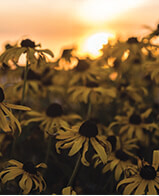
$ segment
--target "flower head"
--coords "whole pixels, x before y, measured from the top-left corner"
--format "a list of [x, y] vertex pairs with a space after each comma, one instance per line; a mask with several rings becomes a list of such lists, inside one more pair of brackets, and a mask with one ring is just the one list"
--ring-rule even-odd
[[38, 59], [42, 56], [44, 56], [44, 53], [50, 55], [52, 57], [54, 56], [52, 52], [51, 51], [47, 49], [43, 50], [41, 49], [37, 49], [37, 47], [41, 45], [38, 44], [37, 46], [33, 41], [29, 39], [26, 39], [21, 41], [20, 46], [17, 45], [10, 47], [4, 51], [0, 57], [0, 62], [4, 63], [8, 65], [10, 60], [15, 64], [17, 65], [18, 62], [20, 57], [22, 54], [26, 54], [26, 56], [28, 63], [29, 64], [33, 67], [34, 67], [35, 69], [38, 64]]
[[40, 192], [41, 192], [46, 189], [46, 184], [41, 174], [38, 170], [41, 166], [43, 168], [47, 168], [47, 167], [45, 163], [41, 163], [35, 166], [32, 162], [25, 162], [24, 164], [16, 160], [11, 160], [7, 162], [9, 162], [9, 166], [0, 172], [0, 177], [2, 181], [4, 184], [9, 181], [14, 179], [19, 176], [21, 177], [19, 184], [20, 188], [23, 190], [23, 194], [27, 194], [30, 193], [31, 190], [37, 190]]
[[58, 103], [51, 103], [46, 109], [44, 112], [41, 112], [33, 111], [25, 113], [31, 118], [23, 121], [22, 124], [27, 125], [31, 122], [40, 122], [40, 127], [43, 131], [44, 130], [45, 137], [47, 137], [49, 133], [49, 135], [54, 135], [57, 131], [58, 130], [62, 127], [67, 127], [71, 126], [68, 124], [70, 123], [77, 120], [81, 119], [81, 117], [79, 115], [75, 114], [66, 114], [64, 113], [62, 105]]
[[[117, 190], [119, 190], [122, 184], [124, 187], [123, 194], [127, 194], [128, 195], [132, 194], [137, 195], [146, 195], [148, 194], [152, 195], [156, 195], [158, 194], [159, 184], [159, 172], [157, 171], [157, 167], [154, 165], [152, 165], [144, 161], [138, 160], [138, 166], [137, 168], [133, 168], [133, 172], [126, 178], [120, 181], [117, 186]], [[129, 171], [131, 168], [130, 166]]]
[[70, 99], [74, 102], [81, 102], [88, 103], [90, 101], [91, 104], [97, 104], [105, 102], [103, 103], [110, 103], [116, 96], [116, 89], [112, 87], [104, 87], [100, 86], [99, 82], [95, 81], [97, 82], [91, 81], [87, 81], [85, 85], [79, 86], [71, 86], [68, 90], [69, 96], [70, 94]]
[[72, 71], [71, 69], [72, 77], [70, 81], [71, 86], [72, 85], [77, 84], [85, 84], [87, 80], [92, 81], [96, 82], [95, 81], [97, 80], [97, 76], [99, 71], [99, 69], [96, 65], [92, 64], [92, 62], [88, 60], [79, 60], [77, 65]]
[[59, 154], [60, 152], [59, 148], [60, 149], [62, 149], [71, 148], [68, 155], [71, 156], [75, 155], [78, 151], [82, 150], [82, 156], [81, 161], [84, 165], [89, 166], [89, 162], [86, 160], [85, 155], [89, 148], [90, 144], [96, 152], [100, 157], [103, 163], [106, 163], [109, 155], [111, 151], [111, 144], [107, 141], [105, 136], [100, 136], [98, 133], [98, 129], [95, 123], [91, 120], [88, 120], [84, 122], [79, 126], [73, 126], [72, 129], [70, 129], [66, 128], [66, 131], [62, 130], [59, 130], [57, 133], [56, 139], [61, 140], [56, 143], [56, 149]]
[[[126, 168], [130, 166], [133, 167], [134, 167], [134, 165], [131, 160], [132, 157], [137, 157], [131, 152], [134, 148], [138, 148], [138, 146], [136, 144], [137, 140], [135, 139], [124, 140], [125, 138], [124, 139], [118, 136], [114, 136], [112, 135], [107, 137], [107, 140], [111, 143], [112, 147], [112, 152], [108, 159], [108, 161], [104, 166], [102, 170], [102, 173], [105, 173], [109, 171], [114, 171], [114, 176], [117, 181], [122, 177], [124, 173]], [[100, 157], [97, 155], [96, 155], [92, 158], [95, 159], [95, 167], [101, 163]]]
[[148, 122], [147, 124], [146, 120], [149, 116], [151, 114], [152, 110], [151, 108], [148, 109], [144, 112], [140, 113], [134, 110], [136, 109], [132, 108], [131, 107], [125, 116], [117, 116], [115, 117], [116, 121], [111, 123], [110, 126], [111, 127], [115, 125], [120, 125], [121, 127], [119, 131], [120, 134], [124, 134], [126, 138], [132, 138], [134, 137], [138, 139], [142, 144], [146, 145], [149, 143], [149, 139], [148, 134], [145, 134], [145, 129], [147, 132], [151, 132], [153, 129], [157, 129], [158, 128], [157, 124], [152, 122], [150, 123]]

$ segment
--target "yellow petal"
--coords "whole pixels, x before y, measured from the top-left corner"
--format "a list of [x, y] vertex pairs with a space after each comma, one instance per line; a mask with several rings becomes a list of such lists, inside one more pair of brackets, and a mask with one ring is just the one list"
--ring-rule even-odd
[[119, 164], [120, 160], [119, 159], [115, 159], [110, 163], [110, 167], [111, 171], [115, 169], [114, 168], [118, 165], [116, 164]]
[[20, 181], [19, 180], [19, 184], [20, 188], [24, 190], [26, 185], [25, 186], [26, 182], [26, 181], [28, 177], [28, 175], [24, 173]]
[[54, 55], [52, 51], [48, 49], [44, 49], [40, 50], [35, 50], [38, 52], [43, 52], [48, 54], [52, 57], [54, 57]]
[[115, 178], [117, 182], [120, 178], [123, 171], [121, 167], [120, 163], [119, 163], [116, 168], [115, 171]]
[[104, 148], [103, 147], [103, 146], [98, 143], [94, 137], [91, 137], [90, 140], [93, 147], [97, 153], [100, 157], [103, 163], [105, 164], [107, 161], [107, 155]]
[[11, 159], [11, 160], [8, 161], [9, 164], [10, 162], [10, 164], [18, 166], [20, 168], [24, 167], [22, 166], [24, 165], [20, 162], [16, 160]]
[[17, 63], [22, 53], [23, 53], [27, 50], [23, 47], [22, 48], [18, 48], [13, 59], [15, 63], [16, 62]]
[[155, 187], [154, 186], [154, 182], [152, 181], [151, 180], [148, 184], [148, 190], [147, 194], [153, 195], [157, 195], [157, 191]]
[[153, 160], [152, 163], [153, 161], [152, 165], [159, 165], [159, 150], [154, 150], [153, 153]]
[[72, 150], [70, 150], [68, 155], [71, 156], [72, 156], [78, 152], [82, 147], [82, 146], [86, 139], [84, 136], [80, 136], [80, 137], [74, 140], [74, 143], [71, 149]]
[[42, 167], [43, 168], [47, 168], [47, 165], [45, 163], [41, 163], [37, 165], [36, 164], [36, 168]]
[[18, 169], [18, 168], [14, 170], [10, 170], [2, 179], [2, 182], [5, 183], [8, 181], [15, 179], [16, 177], [23, 173], [23, 170], [22, 169]]
[[76, 195], [76, 194], [75, 190], [74, 192], [71, 186], [69, 186], [62, 189], [62, 194], [65, 195]]
[[130, 178], [126, 178], [122, 180], [117, 184], [117, 188], [115, 189], [119, 190], [118, 189], [122, 184], [131, 183], [135, 182], [137, 178], [135, 177], [128, 177]]
[[25, 186], [25, 190], [24, 188], [23, 194], [28, 194], [31, 190], [33, 184], [31, 178], [28, 176], [26, 180]]
[[109, 171], [110, 169], [110, 164], [108, 163], [103, 167], [102, 172], [103, 173], [105, 173]]
[[58, 141], [55, 146], [56, 148], [57, 153], [61, 154], [60, 153], [60, 151], [59, 148], [66, 142], [64, 141]]
[[64, 145], [59, 148], [63, 149], [66, 149], [72, 147], [73, 143], [74, 145], [74, 141], [74, 140], [67, 143], [64, 144]]
[[33, 177], [32, 179], [35, 185], [35, 188], [32, 190], [37, 190], [39, 186], [39, 182], [37, 181], [38, 180]]
[[26, 113], [29, 114], [27, 115], [34, 116], [41, 117], [45, 115], [42, 113], [41, 113], [34, 111], [30, 111]]
[[23, 110], [30, 111], [31, 109], [31, 108], [24, 106], [20, 105], [16, 105], [7, 103], [5, 103], [5, 106], [12, 109]]
[[123, 192], [124, 195], [130, 195], [135, 188], [140, 185], [139, 182], [134, 182], [129, 184], [125, 187], [125, 188]]
[[9, 110], [2, 104], [1, 103], [1, 107], [6, 114], [8, 115], [11, 120], [11, 121], [15, 122], [21, 134], [21, 126], [19, 122]]
[[41, 117], [37, 118], [39, 117], [35, 118], [32, 118], [28, 120], [24, 120], [20, 123], [23, 125], [27, 126], [29, 123], [34, 122], [39, 122], [43, 120], [43, 118]]
[[85, 141], [82, 154], [81, 161], [85, 166], [89, 166], [90, 164], [86, 159], [85, 155], [88, 150], [89, 144], [89, 140], [90, 139], [86, 138], [86, 141]]
[[7, 122], [7, 120], [5, 116], [1, 110], [1, 107], [0, 110], [0, 126], [2, 130], [6, 132], [10, 132], [11, 130], [8, 124], [10, 122]]
[[138, 182], [139, 185], [134, 193], [136, 195], [144, 195], [145, 194], [145, 190], [147, 185], [147, 180], [142, 180], [140, 183]]

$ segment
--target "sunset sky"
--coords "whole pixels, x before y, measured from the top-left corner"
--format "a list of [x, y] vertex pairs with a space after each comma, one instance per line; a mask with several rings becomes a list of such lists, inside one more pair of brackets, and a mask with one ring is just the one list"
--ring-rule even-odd
[[2, 50], [6, 42], [14, 43], [15, 41], [19, 41], [26, 38], [30, 38], [37, 43], [41, 43], [43, 48], [49, 48], [55, 53], [55, 57], [58, 56], [63, 48], [69, 48], [73, 46], [79, 46], [81, 52], [83, 46], [89, 37], [94, 34], [103, 32], [123, 37], [139, 35], [145, 34], [149, 31], [142, 26], [145, 25], [150, 25], [154, 30], [159, 22], [159, 16], [158, 12], [159, 8], [159, 0], [87, 0], [25, 0], [7, 0], [3, 1], [0, 1], [0, 38], [1, 48]]

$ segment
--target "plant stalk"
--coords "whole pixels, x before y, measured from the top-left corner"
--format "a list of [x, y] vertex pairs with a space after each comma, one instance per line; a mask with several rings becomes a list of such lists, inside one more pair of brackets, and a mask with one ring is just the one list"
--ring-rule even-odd
[[68, 186], [72, 186], [75, 178], [79, 169], [79, 168], [81, 161], [81, 153], [79, 153], [77, 159], [73, 172], [71, 176], [67, 185]]

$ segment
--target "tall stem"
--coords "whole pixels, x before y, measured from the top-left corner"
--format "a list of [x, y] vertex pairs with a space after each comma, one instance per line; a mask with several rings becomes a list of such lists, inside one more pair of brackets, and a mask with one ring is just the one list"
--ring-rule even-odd
[[21, 105], [23, 105], [25, 96], [25, 92], [27, 79], [28, 69], [29, 65], [27, 60], [24, 74], [24, 78], [23, 89], [22, 94]]
[[81, 161], [81, 153], [79, 153], [77, 159], [73, 172], [71, 176], [67, 185], [68, 186], [72, 186], [75, 178], [77, 174]]
[[88, 119], [90, 119], [92, 116], [91, 112], [92, 114], [92, 105], [90, 101], [89, 100], [88, 105], [87, 118]]
[[[23, 105], [25, 96], [26, 83], [27, 79], [28, 69], [29, 66], [28, 61], [27, 59], [26, 63], [24, 75], [24, 80], [22, 94], [21, 105]], [[12, 156], [15, 157], [15, 153], [16, 141], [17, 137], [16, 132], [14, 136], [13, 135], [13, 140], [11, 154], [11, 158]], [[20, 119], [21, 111], [19, 111], [18, 118], [19, 121]]]
[[47, 150], [46, 150], [45, 163], [47, 164], [49, 157], [51, 149], [51, 145], [52, 139], [50, 136], [48, 139]]

